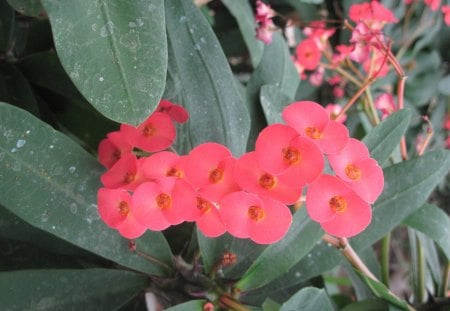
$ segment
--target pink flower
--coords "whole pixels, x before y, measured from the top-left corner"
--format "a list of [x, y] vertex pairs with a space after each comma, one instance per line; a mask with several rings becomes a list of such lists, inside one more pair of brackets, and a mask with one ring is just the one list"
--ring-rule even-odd
[[134, 154], [130, 153], [123, 156], [106, 172], [101, 176], [101, 180], [104, 187], [112, 189], [123, 188], [132, 191], [145, 180], [145, 179], [142, 173], [141, 167], [143, 159], [138, 160]]
[[259, 167], [265, 172], [275, 175], [282, 174], [283, 182], [292, 187], [301, 187], [313, 181], [322, 172], [324, 165], [323, 155], [320, 150], [314, 143], [307, 139], [302, 137], [292, 128], [286, 125], [278, 124], [272, 124], [261, 131], [256, 141], [255, 152]]
[[390, 69], [389, 64], [389, 63], [385, 54], [381, 52], [374, 48], [372, 57], [364, 61], [363, 66], [363, 68], [366, 73], [370, 73], [373, 75], [377, 74], [377, 77], [384, 77], [388, 74]]
[[275, 29], [275, 26], [271, 20], [267, 22], [259, 24], [258, 28], [256, 30], [256, 38], [266, 44], [270, 44], [272, 41], [273, 33], [273, 29]]
[[275, 16], [275, 12], [271, 9], [271, 7], [260, 0], [257, 0], [256, 3], [256, 14], [255, 18], [257, 22], [265, 22]]
[[320, 86], [323, 82], [325, 70], [324, 67], [320, 66], [311, 74], [309, 82], [313, 85], [316, 86]]
[[282, 239], [287, 232], [292, 222], [292, 216], [289, 208], [285, 205], [275, 200], [269, 198], [261, 197], [242, 191], [238, 191], [230, 194], [224, 197], [220, 203], [220, 207], [219, 212], [224, 222], [228, 232], [232, 235], [239, 238], [249, 238], [255, 242], [261, 244], [269, 244], [274, 243]]
[[122, 124], [120, 130], [126, 138], [133, 146], [148, 152], [155, 152], [163, 150], [169, 147], [174, 141], [176, 134], [175, 126], [173, 124], [171, 118], [167, 113], [159, 112], [154, 112], [140, 125], [137, 128], [133, 126], [125, 124]]
[[139, 237], [145, 232], [146, 228], [137, 221], [134, 212], [134, 208], [131, 202], [131, 196], [125, 189], [114, 189], [100, 188], [98, 191], [98, 211], [101, 218], [109, 227], [117, 229], [122, 236], [129, 239], [134, 239]]
[[384, 186], [384, 178], [382, 169], [375, 160], [369, 157], [369, 152], [366, 147], [361, 141], [351, 138], [350, 139], [346, 147], [338, 154], [328, 156], [329, 163], [337, 176], [343, 180], [363, 199], [369, 203], [374, 203], [382, 191]]
[[382, 114], [382, 119], [384, 119], [395, 111], [396, 109], [393, 96], [391, 94], [387, 93], [383, 93], [376, 98], [374, 103], [376, 108], [380, 110]]
[[441, 0], [424, 0], [425, 4], [430, 7], [430, 8], [432, 11], [436, 11], [438, 10], [441, 3]]
[[444, 15], [444, 21], [447, 26], [450, 26], [450, 5], [443, 5], [441, 8], [441, 10]]
[[295, 187], [289, 186], [283, 179], [283, 174], [279, 175], [273, 175], [263, 170], [259, 167], [255, 152], [249, 152], [240, 157], [237, 162], [234, 171], [234, 176], [236, 181], [243, 190], [257, 194], [261, 196], [265, 196], [279, 201], [285, 204], [293, 204], [299, 200], [302, 192], [302, 187], [300, 186]]
[[217, 237], [221, 235], [226, 232], [226, 228], [219, 213], [217, 206], [212, 202], [199, 196], [197, 198], [197, 208], [200, 212], [199, 216], [196, 220], [197, 228], [207, 237]]
[[398, 20], [392, 12], [377, 1], [371, 1], [370, 3], [366, 2], [361, 3], [357, 3], [350, 6], [349, 13], [349, 18], [353, 21], [357, 23], [362, 21], [366, 24], [373, 30], [381, 30], [386, 23], [396, 23]]
[[166, 151], [160, 151], [162, 152], [155, 153], [146, 158], [143, 159], [142, 168], [142, 172], [146, 179], [150, 180], [154, 180], [165, 177], [172, 177], [183, 178], [185, 177], [184, 168], [186, 164], [187, 158], [186, 156], [180, 156], [172, 152]]
[[256, 33], [256, 38], [262, 41], [266, 44], [270, 44], [272, 40], [273, 31], [275, 27], [271, 18], [275, 16], [275, 12], [267, 5], [261, 1], [257, 0], [256, 3], [256, 14], [255, 19], [257, 24]]
[[445, 117], [443, 125], [443, 129], [448, 130], [450, 130], [450, 113], [447, 113]]
[[162, 99], [159, 104], [155, 111], [156, 112], [161, 112], [165, 113], [169, 116], [170, 116], [173, 121], [180, 123], [184, 123], [188, 120], [189, 116], [188, 112], [183, 106], [175, 104], [167, 100], [163, 99]]
[[310, 27], [305, 27], [303, 31], [304, 34], [310, 38], [313, 39], [320, 51], [324, 51], [327, 45], [328, 39], [335, 33], [335, 29], [326, 29], [326, 23], [323, 21], [314, 21], [310, 23]]
[[193, 221], [197, 219], [200, 213], [197, 207], [196, 199], [197, 195], [193, 189], [183, 180], [171, 177], [160, 178], [157, 182], [152, 181], [144, 183], [137, 187], [132, 197], [132, 204], [134, 208], [135, 215], [139, 222], [147, 228], [156, 231], [164, 230], [171, 225], [175, 225], [187, 221]]
[[282, 115], [286, 123], [297, 131], [301, 136], [311, 140], [326, 154], [333, 154], [337, 153], [344, 148], [348, 141], [349, 136], [347, 128], [342, 124], [338, 122], [330, 120], [328, 113], [321, 105], [311, 101], [300, 101], [289, 105], [283, 110]]
[[199, 145], [190, 152], [186, 161], [185, 170], [186, 180], [191, 183], [201, 196], [214, 202], [218, 202], [225, 195], [234, 191], [240, 190], [233, 177], [233, 171], [236, 160], [232, 155], [228, 148], [219, 144], [210, 142]]
[[308, 187], [306, 198], [306, 208], [309, 215], [314, 221], [319, 222], [324, 230], [330, 234], [339, 237], [351, 237], [358, 234], [368, 226], [371, 220], [372, 212], [370, 205], [362, 199], [347, 185], [337, 177], [329, 175], [321, 175], [317, 180]]
[[325, 106], [325, 109], [328, 113], [331, 120], [335, 120], [337, 122], [343, 123], [346, 121], [347, 117], [347, 116], [345, 113], [337, 119], [336, 118], [342, 110], [342, 106], [338, 104], [329, 104]]
[[98, 149], [98, 156], [99, 162], [107, 168], [111, 168], [124, 154], [131, 153], [133, 149], [133, 147], [125, 138], [121, 132], [117, 131], [115, 132], [111, 132], [107, 134], [107, 138], [103, 139], [99, 144]]
[[314, 40], [310, 39], [304, 39], [296, 48], [296, 56], [297, 62], [301, 64], [306, 70], [313, 70], [320, 64], [321, 53]]

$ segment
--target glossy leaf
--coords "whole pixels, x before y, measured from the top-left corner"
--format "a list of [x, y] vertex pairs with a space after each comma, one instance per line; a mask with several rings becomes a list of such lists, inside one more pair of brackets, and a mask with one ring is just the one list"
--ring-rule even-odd
[[0, 272], [0, 295], [2, 303], [2, 309], [7, 310], [110, 310], [117, 308], [130, 299], [146, 286], [147, 281], [145, 276], [126, 271], [101, 269], [62, 270], [28, 270]]
[[235, 156], [241, 155], [245, 150], [245, 146], [249, 129], [249, 117], [236, 85], [231, 70], [219, 43], [206, 19], [190, 0], [167, 0], [165, 4], [168, 37], [170, 50], [169, 55], [174, 56], [169, 60], [173, 68], [172, 73], [180, 83], [182, 104], [187, 108], [190, 114], [190, 120], [188, 126], [189, 138], [193, 147], [208, 140], [224, 144], [229, 147]]
[[445, 254], [448, 260], [450, 260], [450, 220], [448, 215], [443, 210], [436, 206], [431, 204], [426, 204], [406, 218], [402, 223], [423, 233], [435, 241]]
[[241, 290], [246, 291], [260, 287], [275, 279], [284, 273], [295, 264], [313, 248], [323, 235], [323, 231], [318, 224], [310, 220], [304, 208], [295, 213], [291, 227], [285, 237], [280, 241], [267, 247], [259, 257], [255, 261], [242, 278], [234, 285]]
[[50, 19], [57, 52], [66, 71], [74, 83], [87, 100], [98, 110], [107, 117], [118, 122], [127, 123], [136, 125], [142, 121], [156, 108], [164, 89], [167, 67], [167, 44], [163, 0], [148, 1], [142, 0], [133, 1], [103, 0], [97, 1], [41, 0]]
[[[0, 192], [9, 194], [0, 196], [0, 204], [30, 224], [84, 249], [116, 262], [124, 266], [147, 273], [162, 275], [168, 273], [164, 267], [157, 265], [130, 251], [126, 240], [113, 230], [108, 228], [99, 218], [97, 210], [97, 190], [100, 186], [99, 178], [103, 170], [95, 158], [70, 139], [24, 111], [4, 103], [0, 103]], [[169, 247], [161, 233], [146, 235], [140, 239], [152, 238], [153, 243], [149, 254], [162, 261], [171, 256]]]
[[387, 161], [389, 157], [399, 144], [401, 138], [404, 134], [411, 119], [411, 111], [407, 109], [403, 109], [394, 113], [373, 129], [364, 137], [363, 141], [367, 146], [372, 157], [382, 165]]
[[43, 8], [40, 2], [40, 0], [6, 0], [15, 10], [25, 15], [32, 16], [37, 16], [41, 13], [43, 12]]
[[265, 85], [261, 87], [260, 98], [261, 105], [263, 109], [265, 117], [268, 123], [268, 124], [279, 123], [284, 123], [282, 116], [282, 110], [289, 104], [293, 102], [291, 98], [280, 91], [279, 87], [275, 85]]
[[279, 33], [274, 33], [272, 43], [268, 45], [265, 45], [263, 57], [258, 66], [253, 73], [247, 85], [247, 103], [251, 118], [252, 125], [248, 145], [248, 149], [253, 149], [256, 138], [259, 133], [267, 123], [259, 101], [259, 95], [262, 86], [268, 84], [274, 85], [280, 89], [280, 91], [290, 97], [294, 98], [297, 89], [300, 83], [299, 75], [292, 61], [286, 42]]
[[176, 305], [172, 307], [165, 309], [167, 311], [176, 311], [195, 310], [203, 310], [203, 308], [204, 304], [208, 301], [204, 300], [193, 300], [180, 304]]
[[325, 290], [312, 287], [308, 287], [301, 290], [282, 305], [280, 311], [289, 311], [296, 310], [313, 311], [317, 310], [326, 311], [333, 311], [334, 309], [325, 291]]
[[237, 22], [242, 35], [249, 51], [250, 56], [252, 64], [254, 68], [258, 65], [262, 57], [263, 52], [264, 48], [264, 43], [256, 39], [256, 32], [255, 30], [257, 26], [255, 22], [255, 18], [253, 14], [252, 8], [248, 1], [222, 0], [222, 2], [227, 8], [230, 12], [235, 18]]

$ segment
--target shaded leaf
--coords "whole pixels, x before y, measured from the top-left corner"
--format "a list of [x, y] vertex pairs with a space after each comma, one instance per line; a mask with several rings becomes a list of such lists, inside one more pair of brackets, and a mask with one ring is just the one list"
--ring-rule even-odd
[[[113, 230], [108, 228], [100, 219], [97, 210], [97, 189], [101, 186], [99, 179], [103, 169], [94, 158], [74, 142], [24, 111], [4, 103], [0, 103], [0, 191], [9, 195], [0, 197], [0, 204], [30, 224], [71, 243], [129, 268], [152, 274], [164, 275], [168, 272], [163, 268], [130, 251], [126, 240]], [[162, 260], [170, 256], [170, 249], [161, 233], [156, 233], [154, 238], [151, 255]]]
[[262, 305], [262, 307], [263, 311], [279, 311], [281, 306], [280, 304], [269, 298], [267, 298]]
[[317, 310], [326, 311], [333, 311], [334, 309], [329, 298], [326, 293], [325, 290], [312, 287], [308, 287], [301, 290], [282, 305], [280, 311], [289, 311], [296, 310], [313, 311]]
[[190, 120], [188, 128], [190, 142], [194, 146], [207, 141], [212, 141], [226, 145], [237, 157], [245, 151], [245, 146], [249, 129], [249, 117], [242, 99], [236, 86], [235, 81], [228, 63], [218, 41], [204, 16], [194, 5], [192, 1], [186, 0], [181, 1], [167, 0], [165, 9], [170, 52], [170, 58], [172, 80], [177, 81], [181, 87], [180, 94], [183, 106], [187, 108], [190, 114]]
[[352, 303], [346, 306], [341, 310], [343, 311], [375, 311], [388, 310], [388, 305], [384, 300], [376, 298], [371, 298], [373, 299], [369, 299]]
[[125, 271], [101, 269], [67, 270], [28, 270], [0, 272], [0, 295], [3, 309], [10, 310], [110, 310], [118, 307], [130, 299], [146, 286], [147, 281], [145, 276]]
[[87, 100], [105, 116], [118, 122], [127, 123], [136, 125], [145, 119], [156, 107], [163, 93], [167, 68], [167, 46], [163, 0], [156, 0], [149, 2], [145, 0], [139, 0], [131, 2], [115, 0], [83, 1], [59, 0], [61, 1], [42, 0], [51, 22], [55, 45], [64, 68], [74, 83]]
[[237, 21], [238, 25], [248, 49], [250, 54], [252, 64], [254, 68], [258, 65], [262, 57], [264, 46], [263, 42], [256, 39], [256, 27], [255, 18], [253, 14], [252, 8], [248, 1], [223, 0], [222, 2], [227, 8]]
[[42, 11], [43, 13], [43, 8], [40, 2], [40, 0], [6, 0], [14, 9], [22, 14], [30, 16], [38, 16]]
[[282, 110], [289, 104], [293, 102], [291, 98], [280, 91], [279, 87], [272, 85], [265, 85], [261, 87], [260, 98], [261, 105], [263, 109], [265, 117], [268, 123], [268, 124], [279, 123], [284, 123], [282, 116]]
[[411, 111], [407, 109], [403, 109], [396, 112], [391, 115], [367, 134], [362, 141], [365, 143], [369, 150], [372, 158], [378, 161], [382, 165], [386, 162], [393, 151], [395, 150], [406, 130], [411, 118]]
[[195, 310], [203, 310], [203, 305], [208, 301], [204, 300], [192, 300], [166, 309], [164, 310], [169, 311], [176, 311]]
[[11, 43], [12, 35], [14, 31], [15, 19], [15, 15], [14, 10], [10, 7], [6, 1], [0, 1], [0, 26], [1, 24], [0, 31], [0, 51], [2, 52], [6, 51], [10, 44]]
[[448, 260], [450, 260], [450, 220], [448, 215], [443, 210], [436, 206], [431, 204], [425, 204], [419, 209], [407, 217], [402, 223], [425, 234], [436, 242], [445, 254]]
[[267, 247], [255, 261], [242, 278], [234, 285], [242, 291], [246, 291], [260, 287], [275, 279], [284, 273], [310, 251], [323, 236], [323, 232], [320, 225], [310, 220], [304, 208], [295, 213], [291, 227], [286, 235], [282, 240]]

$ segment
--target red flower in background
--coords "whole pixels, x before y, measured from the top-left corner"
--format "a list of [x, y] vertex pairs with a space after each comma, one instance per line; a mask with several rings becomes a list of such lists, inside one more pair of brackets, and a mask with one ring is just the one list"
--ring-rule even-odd
[[219, 212], [224, 222], [228, 232], [232, 235], [239, 238], [249, 238], [255, 242], [261, 244], [269, 244], [277, 242], [287, 233], [292, 221], [292, 216], [289, 208], [285, 205], [275, 200], [269, 198], [261, 197], [242, 191], [238, 191], [230, 194], [224, 197], [220, 204]]
[[165, 113], [169, 116], [170, 116], [173, 121], [180, 123], [185, 123], [189, 118], [189, 114], [188, 112], [183, 106], [175, 104], [167, 100], [163, 99], [162, 99], [156, 109], [155, 112], [161, 112]]
[[348, 185], [335, 176], [327, 175], [321, 175], [317, 180], [308, 187], [306, 198], [306, 208], [309, 215], [313, 220], [319, 222], [324, 230], [330, 234], [339, 237], [351, 237], [361, 232], [369, 225], [372, 215], [372, 211], [370, 205], [356, 194]]
[[296, 48], [296, 61], [303, 67], [307, 70], [314, 70], [318, 66], [320, 62], [321, 54], [320, 50], [316, 44], [313, 39], [304, 39]]

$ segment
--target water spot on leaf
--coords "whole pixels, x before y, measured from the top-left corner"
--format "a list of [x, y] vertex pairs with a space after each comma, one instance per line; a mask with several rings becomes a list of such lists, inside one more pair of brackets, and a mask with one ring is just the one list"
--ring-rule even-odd
[[78, 208], [76, 203], [71, 203], [69, 206], [70, 211], [72, 214], [76, 214], [77, 212], [77, 210]]
[[105, 37], [106, 37], [113, 34], [114, 32], [114, 23], [112, 21], [108, 21], [105, 25], [101, 27], [100, 32], [100, 36]]
[[99, 81], [102, 82], [104, 81], [104, 77], [99, 77]]
[[23, 147], [25, 145], [26, 141], [27, 140], [19, 139], [16, 143], [16, 147], [19, 148]]
[[47, 222], [49, 218], [48, 211], [44, 211], [44, 212], [41, 216], [41, 222]]
[[179, 22], [182, 23], [186, 22], [186, 18], [187, 20], [186, 16], [182, 16], [179, 18]]
[[70, 173], [74, 173], [76, 169], [76, 167], [72, 166], [70, 168], [69, 166], [69, 171]]

